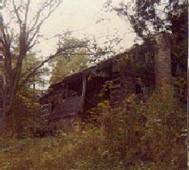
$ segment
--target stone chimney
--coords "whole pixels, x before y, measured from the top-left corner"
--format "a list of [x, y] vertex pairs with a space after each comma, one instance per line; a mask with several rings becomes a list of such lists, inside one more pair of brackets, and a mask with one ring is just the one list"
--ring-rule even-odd
[[[4, 39], [3, 38], [3, 18], [1, 14], [0, 15], [0, 40]], [[3, 61], [4, 56], [3, 53], [3, 45], [1, 40], [0, 42], [0, 63], [4, 62]]]
[[156, 35], [155, 36], [155, 49], [156, 49], [154, 58], [155, 64], [155, 73], [156, 89], [162, 90], [162, 87], [171, 87], [171, 52], [170, 41], [170, 37], [168, 33], [161, 32]]
[[2, 116], [3, 112], [3, 105], [4, 101], [3, 100], [4, 92], [5, 82], [6, 84], [3, 68], [3, 62], [4, 56], [3, 49], [3, 45], [1, 40], [3, 39], [3, 18], [1, 14], [0, 15], [0, 116]]

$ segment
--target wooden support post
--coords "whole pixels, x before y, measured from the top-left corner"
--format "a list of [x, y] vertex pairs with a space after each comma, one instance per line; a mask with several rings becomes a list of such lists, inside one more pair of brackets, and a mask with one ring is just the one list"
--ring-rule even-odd
[[65, 87], [65, 100], [68, 96], [68, 84], [66, 84]]
[[87, 77], [85, 73], [82, 78], [82, 98], [84, 98], [86, 94], [86, 87]]
[[82, 102], [81, 100], [82, 104], [82, 106], [81, 104], [82, 108], [82, 112], [83, 111], [85, 98], [86, 94], [87, 78], [87, 76], [85, 73], [82, 77], [82, 96], [81, 94], [82, 100], [81, 98]]

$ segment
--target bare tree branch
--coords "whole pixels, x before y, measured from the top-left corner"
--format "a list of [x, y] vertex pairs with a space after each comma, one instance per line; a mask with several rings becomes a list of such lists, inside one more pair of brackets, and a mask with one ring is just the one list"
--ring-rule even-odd
[[[45, 8], [44, 6], [42, 10], [41, 8], [37, 13], [36, 18], [36, 20], [34, 24], [30, 30], [28, 31], [29, 35], [31, 35], [29, 39], [28, 38], [28, 42], [27, 44], [29, 49], [35, 46], [35, 39], [37, 35], [38, 34], [40, 29], [43, 24], [51, 15], [57, 8], [60, 5], [61, 1], [62, 0], [58, 0], [58, 4], [57, 2], [56, 6], [52, 7], [47, 15], [40, 20], [42, 21], [39, 21], [39, 20], [41, 13], [44, 9]], [[51, 1], [49, 4], [50, 4], [54, 1], [52, 0]], [[33, 31], [33, 35], [32, 33]]]
[[15, 0], [12, 0], [12, 4], [14, 9], [14, 11], [17, 17], [19, 23], [20, 29], [22, 25], [22, 21], [20, 17], [19, 10], [20, 7], [17, 7], [15, 3]]
[[[31, 0], [22, 0], [18, 4], [16, 0], [10, 0], [5, 2], [6, 4], [6, 9], [10, 14], [11, 18], [10, 20], [10, 24], [6, 26], [4, 25], [3, 33], [2, 42], [4, 49], [4, 54], [5, 58], [4, 63], [5, 67], [6, 83], [5, 91], [6, 97], [4, 98], [4, 102], [6, 99], [6, 108], [3, 108], [3, 112], [5, 112], [5, 115], [9, 113], [13, 103], [15, 99], [16, 94], [18, 91], [18, 87], [21, 83], [22, 79], [22, 72], [23, 62], [26, 57], [28, 52], [35, 46], [38, 40], [40, 28], [56, 9], [60, 4], [62, 0], [47, 0], [41, 4], [41, 6], [38, 11], [34, 14], [35, 18], [33, 21], [33, 25], [30, 25], [31, 21], [29, 16], [31, 4]], [[40, 65], [33, 68], [31, 73], [26, 76], [30, 77], [31, 74], [34, 73], [48, 61], [48, 59], [40, 64]], [[19, 31], [18, 33], [16, 28], [12, 25], [15, 21], [18, 25]], [[49, 60], [54, 57], [55, 56], [49, 56]]]
[[21, 86], [25, 85], [25, 83], [39, 70], [43, 65], [44, 67], [44, 63], [45, 64], [52, 59], [62, 54], [60, 53], [56, 52], [58, 53], [53, 54], [55, 55], [50, 55], [48, 58], [43, 61], [37, 66], [30, 71], [26, 76], [26, 77], [23, 81], [22, 79], [22, 83], [21, 81], [19, 87], [23, 87]]
[[[55, 54], [51, 55], [48, 57], [37, 66], [30, 71], [29, 73], [25, 74], [25, 78], [22, 81], [19, 86], [21, 87], [25, 85], [25, 83], [27, 83], [30, 78], [34, 76], [37, 71], [42, 67], [44, 66], [44, 64], [48, 63], [48, 62], [56, 57], [62, 56], [63, 55], [67, 55], [71, 53], [69, 52], [67, 52], [67, 50], [79, 48], [80, 48], [84, 47], [82, 45], [80, 46], [71, 46], [64, 49], [58, 50]], [[81, 53], [83, 52], [75, 52], [71, 54], [74, 55], [88, 55], [86, 56], [95, 55], [102, 55], [100, 56], [107, 54], [107, 53], [111, 53], [113, 51], [105, 51], [107, 52], [102, 51], [100, 52], [96, 52], [98, 53], [92, 52], [87, 52]]]
[[32, 0], [27, 0], [26, 7], [25, 17], [24, 22], [26, 25], [27, 27], [27, 23], [28, 17], [29, 9], [31, 1]]

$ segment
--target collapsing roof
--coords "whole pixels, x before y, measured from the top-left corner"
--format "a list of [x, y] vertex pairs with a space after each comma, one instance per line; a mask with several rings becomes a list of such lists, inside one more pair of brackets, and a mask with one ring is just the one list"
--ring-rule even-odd
[[[135, 45], [131, 50], [117, 55], [104, 61], [97, 64], [98, 65], [93, 66], [81, 71], [70, 75], [66, 77], [61, 81], [57, 83], [53, 84], [49, 87], [49, 90], [46, 95], [43, 96], [42, 99], [48, 97], [50, 94], [51, 96], [52, 91], [56, 90], [56, 89], [64, 86], [65, 84], [74, 82], [75, 83], [79, 82], [79, 81], [84, 74], [93, 75], [93, 76], [98, 75], [100, 75], [100, 72], [104, 74], [106, 69], [107, 71], [111, 69], [114, 60], [121, 58], [128, 58], [128, 56], [130, 60], [136, 60], [132, 62], [138, 62], [140, 65], [140, 61], [138, 60], [146, 60], [145, 55], [150, 52], [149, 51], [146, 47], [145, 45]], [[152, 56], [148, 57], [149, 58]]]
[[[109, 100], [112, 106], [116, 107], [122, 103], [125, 97], [132, 93], [141, 93], [145, 92], [144, 87], [149, 87], [154, 83], [153, 68], [153, 55], [148, 51], [146, 51], [147, 48], [143, 45], [141, 46], [136, 46], [128, 52], [123, 53], [111, 58], [96, 65], [97, 66], [90, 67], [84, 70], [66, 77], [61, 81], [50, 86], [48, 91], [41, 99], [41, 104], [48, 104], [48, 111], [50, 116], [49, 120], [53, 121], [62, 119], [67, 122], [71, 122], [75, 116], [84, 112], [94, 107], [103, 100]], [[105, 86], [111, 81], [111, 88], [104, 90]], [[103, 92], [103, 97], [98, 95]]]
[[[41, 98], [42, 100], [46, 98], [52, 94], [56, 89], [64, 87], [65, 85], [69, 83], [70, 84], [75, 83], [75, 85], [79, 84], [80, 83], [83, 76], [84, 75], [89, 75], [93, 76], [102, 74], [102, 73], [104, 74], [105, 72], [103, 71], [108, 70], [106, 71], [110, 70], [111, 66], [112, 66], [112, 62], [113, 58], [111, 58], [106, 60], [102, 62], [101, 62], [94, 66], [88, 68], [76, 73], [70, 75], [66, 77], [62, 80], [59, 82], [55, 83], [51, 85], [50, 86], [47, 93]], [[117, 57], [120, 55], [115, 56]], [[104, 75], [100, 75], [102, 76]]]

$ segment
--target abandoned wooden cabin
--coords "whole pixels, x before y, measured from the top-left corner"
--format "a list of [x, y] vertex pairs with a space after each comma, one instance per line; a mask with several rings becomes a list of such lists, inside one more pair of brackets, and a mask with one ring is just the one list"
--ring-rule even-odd
[[48, 91], [41, 99], [41, 104], [48, 108], [48, 124], [54, 123], [64, 127], [69, 126], [76, 116], [84, 116], [87, 110], [94, 108], [100, 102], [104, 100], [108, 100], [113, 108], [121, 106], [123, 99], [128, 97], [129, 95], [133, 93], [144, 97], [148, 95], [150, 89], [154, 87], [154, 74], [153, 53], [147, 46], [143, 45], [135, 45], [132, 49], [127, 52], [118, 55], [100, 63], [95, 66], [86, 69], [82, 71], [68, 76], [64, 78], [61, 82], [54, 84], [50, 86]]

